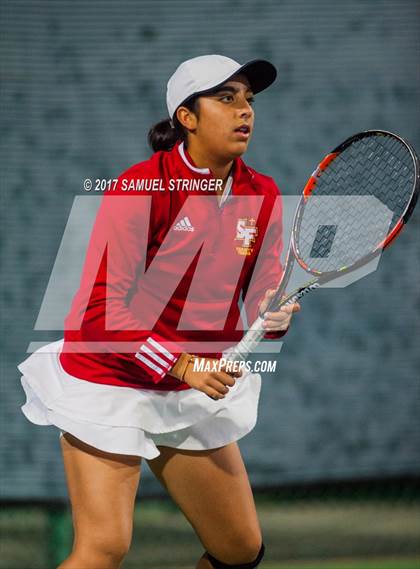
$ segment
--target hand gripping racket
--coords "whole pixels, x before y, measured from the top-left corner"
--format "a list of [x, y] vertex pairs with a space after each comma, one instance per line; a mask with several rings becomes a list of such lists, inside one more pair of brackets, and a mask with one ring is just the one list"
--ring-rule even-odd
[[[282, 306], [293, 303], [309, 292], [365, 265], [379, 255], [396, 237], [413, 212], [418, 196], [420, 183], [419, 159], [411, 145], [398, 136], [387, 131], [371, 130], [356, 134], [347, 139], [324, 158], [310, 177], [305, 187], [296, 211], [283, 276], [266, 311], [278, 310]], [[263, 318], [259, 316], [238, 344], [224, 352], [223, 357], [231, 361], [245, 360], [261, 340], [266, 332], [262, 326]], [[287, 295], [286, 289], [296, 261], [312, 278]]]

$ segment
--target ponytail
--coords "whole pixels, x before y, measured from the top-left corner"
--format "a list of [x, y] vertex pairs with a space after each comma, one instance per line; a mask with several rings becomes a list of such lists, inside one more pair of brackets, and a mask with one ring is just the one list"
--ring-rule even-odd
[[[151, 127], [148, 133], [148, 143], [154, 152], [161, 151], [168, 151], [172, 149], [178, 141], [182, 141], [187, 142], [188, 132], [181, 124], [178, 120], [176, 116], [174, 116], [173, 123], [169, 118], [161, 121]], [[194, 95], [182, 104], [197, 115], [199, 114], [198, 95]]]
[[183, 139], [183, 132], [180, 133], [178, 128], [172, 125], [170, 119], [166, 119], [159, 122], [150, 129], [148, 135], [148, 143], [155, 152], [162, 150], [166, 151], [171, 150], [178, 140]]

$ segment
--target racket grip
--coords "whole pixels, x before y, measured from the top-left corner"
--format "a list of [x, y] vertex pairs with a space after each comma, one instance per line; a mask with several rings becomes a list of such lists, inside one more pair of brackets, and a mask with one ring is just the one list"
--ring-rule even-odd
[[247, 360], [248, 356], [253, 352], [264, 336], [266, 331], [262, 326], [263, 318], [258, 317], [238, 344], [228, 349], [223, 352], [223, 358], [229, 361], [243, 361]]

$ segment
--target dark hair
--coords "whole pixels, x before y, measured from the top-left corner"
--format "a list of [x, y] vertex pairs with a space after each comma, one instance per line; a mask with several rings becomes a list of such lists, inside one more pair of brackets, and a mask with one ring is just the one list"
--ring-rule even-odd
[[[173, 126], [169, 118], [161, 121], [151, 127], [148, 133], [148, 143], [155, 152], [163, 150], [166, 151], [171, 150], [178, 141], [187, 141], [188, 131], [180, 123], [176, 116], [173, 118]], [[199, 107], [198, 102], [199, 96], [195, 95], [181, 104], [186, 107], [198, 116], [199, 112]]]

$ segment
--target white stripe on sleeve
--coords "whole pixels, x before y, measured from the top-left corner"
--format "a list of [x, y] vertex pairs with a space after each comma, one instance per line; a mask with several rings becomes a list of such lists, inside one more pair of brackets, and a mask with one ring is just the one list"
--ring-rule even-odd
[[146, 365], [151, 369], [156, 372], [160, 375], [162, 376], [166, 373], [161, 368], [150, 361], [138, 352], [135, 355], [135, 357]]
[[159, 351], [166, 357], [171, 361], [175, 361], [175, 357], [165, 348], [151, 337], [150, 336], [147, 340], [155, 349]]
[[165, 360], [160, 357], [146, 345], [145, 344], [141, 346], [140, 350], [146, 352], [149, 357], [155, 360], [155, 361], [168, 369], [172, 366], [172, 365]]

